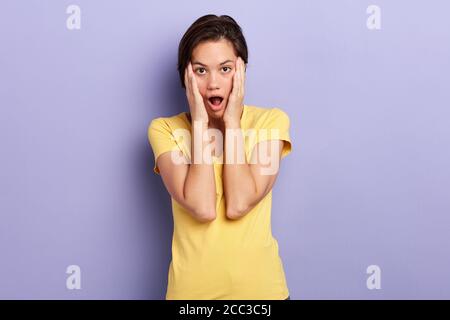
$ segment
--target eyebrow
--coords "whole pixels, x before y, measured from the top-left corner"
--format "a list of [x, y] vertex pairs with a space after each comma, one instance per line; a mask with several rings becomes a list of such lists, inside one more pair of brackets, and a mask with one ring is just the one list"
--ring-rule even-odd
[[[200, 64], [198, 65], [206, 66], [206, 65], [200, 62], [196, 61], [195, 61], [191, 64], [195, 65], [193, 64]], [[221, 65], [225, 64], [229, 62], [234, 62], [231, 60], [227, 60], [219, 64]]]

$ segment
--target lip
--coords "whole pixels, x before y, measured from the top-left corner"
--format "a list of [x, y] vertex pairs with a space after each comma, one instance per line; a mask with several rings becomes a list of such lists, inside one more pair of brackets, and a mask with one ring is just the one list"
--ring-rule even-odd
[[217, 106], [212, 104], [209, 100], [208, 98], [207, 101], [207, 102], [210, 108], [214, 111], [218, 111], [222, 109], [223, 107], [223, 106], [225, 99], [222, 99], [221, 103], [218, 105]]

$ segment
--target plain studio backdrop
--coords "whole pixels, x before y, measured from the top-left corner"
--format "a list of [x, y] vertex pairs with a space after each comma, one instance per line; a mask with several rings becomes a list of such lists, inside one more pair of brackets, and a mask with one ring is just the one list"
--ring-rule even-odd
[[[229, 14], [242, 26], [249, 48], [245, 103], [262, 107], [279, 107], [289, 114], [293, 152], [282, 161], [280, 173], [273, 192], [273, 233], [278, 242], [292, 299], [387, 299], [450, 298], [450, 109], [450, 6], [448, 1], [248, 1], [99, 1], [1, 1], [0, 12], [0, 299], [164, 299], [173, 231], [170, 198], [159, 176], [153, 173], [153, 154], [147, 139], [147, 126], [153, 118], [189, 110], [176, 70], [178, 42], [191, 23], [204, 14]], [[75, 274], [82, 287], [71, 289], [70, 282]]]

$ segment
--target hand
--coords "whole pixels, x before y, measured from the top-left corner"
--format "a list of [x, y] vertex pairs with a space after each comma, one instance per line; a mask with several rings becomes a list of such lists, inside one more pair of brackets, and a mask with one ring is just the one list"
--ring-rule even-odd
[[238, 56], [236, 63], [236, 68], [235, 72], [233, 76], [233, 84], [232, 91], [229, 97], [226, 109], [223, 116], [223, 120], [226, 126], [229, 125], [240, 125], [240, 121], [243, 108], [244, 91], [245, 83], [245, 65], [243, 60]]
[[189, 104], [190, 111], [191, 115], [192, 125], [196, 121], [201, 121], [208, 124], [209, 118], [202, 97], [199, 91], [195, 76], [192, 67], [191, 63], [190, 61], [185, 70], [184, 77], [185, 84], [186, 88], [186, 94]]

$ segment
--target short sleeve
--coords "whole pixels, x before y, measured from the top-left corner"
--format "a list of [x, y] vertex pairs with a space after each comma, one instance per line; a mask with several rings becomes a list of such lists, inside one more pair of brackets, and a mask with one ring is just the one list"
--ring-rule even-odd
[[154, 165], [153, 170], [156, 174], [160, 174], [159, 168], [157, 166], [157, 158], [165, 152], [175, 150], [180, 150], [173, 135], [171, 129], [166, 120], [162, 118], [154, 118], [151, 122], [148, 128], [148, 139], [154, 154]]
[[284, 111], [279, 108], [271, 108], [264, 120], [261, 129], [265, 129], [260, 131], [257, 135], [256, 143], [267, 140], [284, 140], [283, 149], [281, 155], [282, 159], [289, 154], [292, 150], [292, 145], [290, 135], [290, 120], [288, 114]]

